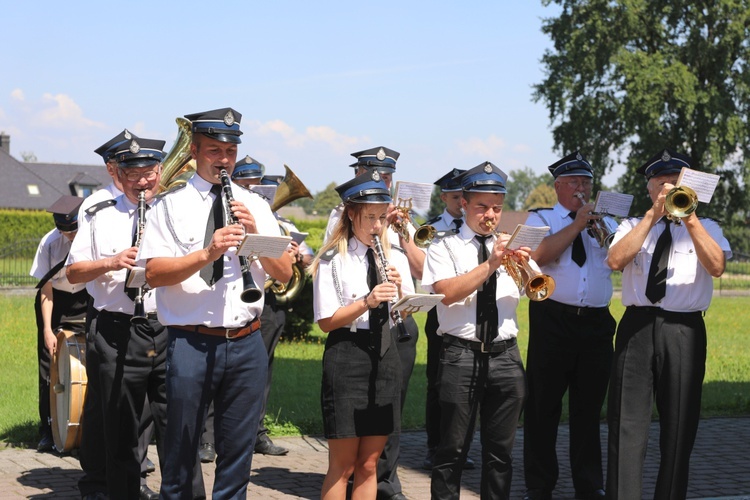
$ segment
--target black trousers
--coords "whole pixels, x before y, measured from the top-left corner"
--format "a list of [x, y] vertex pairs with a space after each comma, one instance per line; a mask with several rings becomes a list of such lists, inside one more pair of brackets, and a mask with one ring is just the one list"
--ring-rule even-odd
[[527, 489], [548, 493], [553, 491], [558, 480], [559, 470], [556, 448], [557, 433], [562, 411], [563, 397], [567, 390], [569, 396], [570, 458], [572, 480], [577, 494], [585, 495], [604, 487], [602, 467], [600, 431], [601, 412], [608, 385], [613, 350], [612, 341], [615, 332], [616, 322], [607, 308], [579, 310], [551, 300], [529, 302], [530, 333], [526, 369], [529, 390], [524, 415], [524, 470]]
[[164, 462], [163, 438], [166, 426], [166, 389], [165, 384], [166, 364], [167, 330], [157, 321], [151, 318], [142, 324], [131, 324], [129, 315], [101, 311], [97, 317], [94, 347], [99, 359], [99, 383], [105, 445], [107, 490], [109, 498], [137, 498], [139, 494], [142, 453], [139, 446], [140, 424], [145, 402], [149, 401], [157, 440], [157, 448], [162, 466]]
[[516, 344], [503, 352], [491, 353], [480, 353], [444, 337], [439, 372], [439, 386], [442, 415], [441, 422], [441, 439], [435, 456], [431, 479], [431, 495], [433, 499], [459, 499], [462, 472], [477, 416], [479, 416], [482, 448], [482, 467], [480, 493], [481, 499], [508, 499], [510, 494], [512, 474], [512, 452], [518, 423], [526, 395], [526, 383], [522, 360]]
[[685, 499], [687, 491], [690, 455], [695, 441], [699, 421], [702, 385], [705, 372], [706, 350], [706, 330], [701, 312], [685, 313], [674, 313], [651, 307], [628, 307], [618, 327], [608, 405], [609, 436], [608, 447], [607, 496], [612, 499], [642, 498], [642, 475], [654, 398], [659, 415], [661, 460], [654, 495], [655, 499]]
[[[390, 434], [383, 451], [378, 461], [377, 468], [378, 483], [377, 488], [377, 498], [388, 498], [403, 491], [397, 472], [400, 449], [400, 432]], [[419, 329], [414, 319], [409, 315], [404, 321], [405, 327], [411, 336], [410, 340], [403, 342], [397, 341], [397, 329], [392, 327], [393, 343], [391, 348], [395, 345], [398, 351], [402, 369], [401, 394], [401, 412], [403, 413], [409, 382], [414, 366], [416, 354], [416, 348], [419, 335]]]
[[437, 334], [438, 322], [436, 308], [432, 308], [427, 314], [427, 319], [425, 325], [425, 333], [427, 341], [427, 353], [426, 368], [427, 388], [425, 414], [425, 425], [427, 437], [427, 443], [428, 453], [433, 454], [437, 447], [440, 439], [440, 421], [441, 417], [439, 399], [438, 382], [437, 378], [439, 366], [441, 348], [442, 344], [442, 337]]

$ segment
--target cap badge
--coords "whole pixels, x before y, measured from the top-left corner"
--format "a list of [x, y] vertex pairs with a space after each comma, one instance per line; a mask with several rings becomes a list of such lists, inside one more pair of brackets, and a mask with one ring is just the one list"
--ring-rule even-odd
[[582, 161], [583, 159], [582, 155], [579, 153], [581, 152], [577, 153], [576, 158], [578, 161]]
[[373, 171], [372, 172], [371, 179], [376, 182], [379, 182], [381, 178], [380, 175], [381, 174], [377, 171], [375, 170]]
[[137, 154], [140, 150], [140, 145], [134, 140], [133, 140], [129, 148], [130, 152], [134, 154]]
[[661, 160], [665, 162], [667, 162], [671, 160], [671, 156], [667, 150], [665, 150], [662, 155]]
[[376, 158], [380, 161], [382, 161], [386, 158], [386, 154], [383, 148], [380, 148], [376, 155]]
[[126, 128], [124, 132], [124, 137], [126, 140], [130, 140], [132, 137], [132, 136], [128, 130]]
[[492, 166], [488, 163], [486, 163], [483, 168], [484, 172], [488, 174], [492, 173]]
[[235, 123], [235, 118], [233, 114], [230, 109], [225, 115], [224, 118], [224, 122], [226, 126], [231, 126]]

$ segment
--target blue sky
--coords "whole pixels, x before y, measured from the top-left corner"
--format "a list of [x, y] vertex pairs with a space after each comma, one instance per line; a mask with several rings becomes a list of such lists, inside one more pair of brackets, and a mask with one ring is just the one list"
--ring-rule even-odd
[[266, 165], [267, 173], [281, 173], [288, 164], [314, 194], [331, 182], [341, 183], [351, 176], [351, 152], [382, 145], [401, 152], [395, 179], [431, 183], [452, 168], [470, 168], [488, 159], [507, 172], [528, 166], [540, 174], [559, 157], [554, 153], [546, 107], [531, 100], [531, 86], [544, 78], [539, 62], [550, 41], [541, 32], [541, 18], [555, 15], [555, 7], [544, 8], [539, 1], [505, 1], [258, 2], [226, 0], [222, 2], [18, 2], [3, 10], [0, 34], [4, 66], [0, 80], [0, 129], [11, 135], [11, 154], [20, 160], [23, 152], [33, 152], [41, 162], [100, 164], [93, 150], [126, 127], [140, 136], [166, 140], [169, 149], [177, 133], [175, 117], [230, 105], [242, 114], [243, 143], [239, 155], [249, 154]]

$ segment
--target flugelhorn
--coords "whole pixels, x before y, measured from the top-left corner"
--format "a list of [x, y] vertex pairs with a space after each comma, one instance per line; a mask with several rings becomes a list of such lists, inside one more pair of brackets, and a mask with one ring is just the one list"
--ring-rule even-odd
[[[378, 268], [383, 282], [388, 282], [386, 271], [388, 264], [378, 235], [373, 235], [373, 245], [378, 258], [379, 264]], [[406, 342], [410, 340], [411, 336], [406, 328], [402, 317], [400, 311], [391, 311], [391, 317], [396, 325], [398, 331], [397, 340], [400, 342]], [[394, 297], [392, 304], [398, 300]]]
[[[604, 213], [591, 212], [591, 215], [603, 216], [598, 219], [589, 220], [587, 224], [587, 233], [594, 238], [601, 248], [609, 248], [614, 237], [614, 233], [612, 229], [609, 228], [603, 217]], [[574, 195], [581, 200], [585, 205], [584, 195], [580, 191]]]
[[667, 193], [665, 200], [665, 209], [668, 214], [668, 218], [674, 222], [678, 222], [683, 218], [687, 217], [696, 210], [698, 203], [697, 193], [691, 188], [687, 186], [676, 186]]
[[395, 207], [396, 215], [391, 224], [393, 228], [406, 243], [410, 242], [409, 226], [413, 224], [410, 213], [413, 205], [411, 198], [404, 199], [399, 198], [396, 206]]
[[[260, 300], [263, 296], [263, 290], [259, 288], [255, 283], [252, 276], [249, 262], [245, 256], [238, 256], [241, 269], [243, 281], [243, 290], [240, 295], [242, 302], [251, 303]], [[226, 207], [227, 221], [228, 225], [235, 224], [239, 224], [238, 220], [231, 210], [231, 202], [234, 201], [231, 185], [231, 181], [227, 172], [225, 169], [220, 169], [220, 177], [222, 188], [222, 194]]]
[[[514, 281], [520, 292], [523, 292], [531, 301], [542, 301], [550, 297], [554, 291], [556, 285], [554, 278], [532, 268], [527, 258], [523, 258], [520, 263], [511, 257], [507, 255], [502, 259], [502, 264], [508, 274]], [[493, 234], [498, 235], [497, 228], [492, 220], [487, 220], [483, 223]]]

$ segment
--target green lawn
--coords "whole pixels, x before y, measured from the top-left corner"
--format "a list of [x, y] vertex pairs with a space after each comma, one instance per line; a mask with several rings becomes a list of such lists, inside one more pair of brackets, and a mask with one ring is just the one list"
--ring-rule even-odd
[[[0, 337], [3, 343], [0, 357], [0, 440], [9, 444], [33, 444], [36, 440], [37, 400], [36, 389], [35, 332], [32, 296], [12, 296], [0, 296]], [[747, 313], [750, 302], [749, 297], [716, 297], [706, 316], [709, 334], [707, 371], [703, 396], [703, 416], [750, 414], [750, 344], [745, 337], [750, 327], [750, 317]], [[282, 342], [277, 349], [273, 384], [267, 413], [272, 434], [320, 434], [322, 430], [319, 401], [323, 344], [324, 335], [315, 327], [307, 342]], [[419, 340], [416, 364], [411, 380], [403, 422], [403, 429], [418, 429], [423, 427], [426, 386], [425, 370], [426, 340], [422, 334]], [[518, 313], [520, 327], [519, 346], [525, 357], [528, 335], [528, 301], [522, 300]], [[612, 306], [613, 315], [619, 320], [624, 310], [616, 298]], [[420, 326], [424, 324], [425, 314], [415, 316]]]

